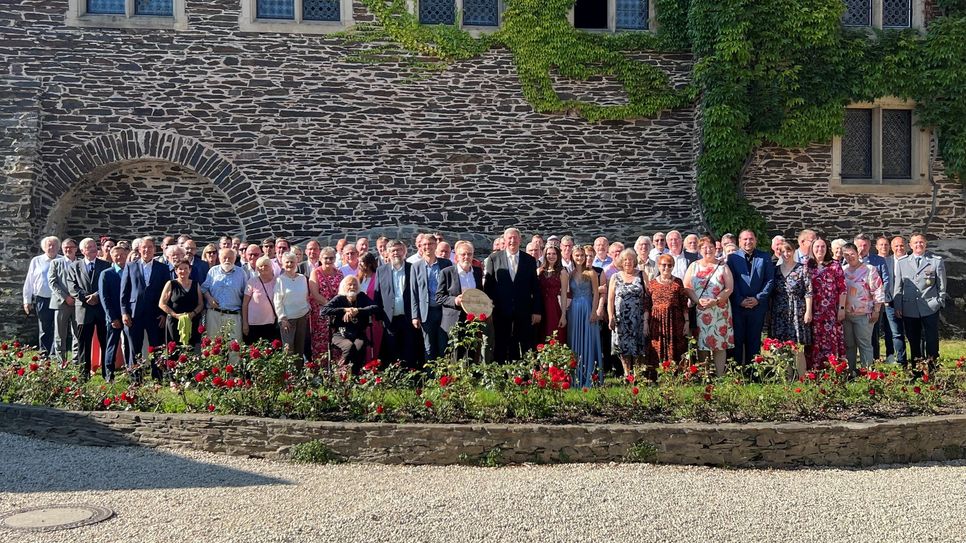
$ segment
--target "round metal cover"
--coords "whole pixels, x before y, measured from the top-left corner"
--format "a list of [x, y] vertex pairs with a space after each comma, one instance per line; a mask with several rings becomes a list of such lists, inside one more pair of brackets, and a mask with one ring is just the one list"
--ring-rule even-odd
[[73, 505], [50, 505], [20, 509], [4, 513], [0, 517], [0, 528], [19, 531], [38, 532], [45, 532], [69, 529], [94, 524], [111, 518], [114, 514], [112, 510], [104, 507], [80, 504]]

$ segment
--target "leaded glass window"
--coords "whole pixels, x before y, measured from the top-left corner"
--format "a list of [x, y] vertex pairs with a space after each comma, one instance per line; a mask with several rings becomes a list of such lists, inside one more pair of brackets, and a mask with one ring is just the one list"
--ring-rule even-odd
[[845, 109], [845, 129], [841, 141], [841, 178], [868, 179], [872, 177], [872, 109]]
[[499, 26], [499, 5], [498, 0], [463, 0], [463, 24], [469, 26]]
[[883, 28], [907, 28], [911, 26], [911, 15], [912, 0], [882, 0], [883, 5], [882, 22]]
[[340, 0], [303, 0], [303, 20], [322, 21], [340, 21]]
[[843, 18], [843, 24], [847, 26], [871, 26], [872, 22], [872, 0], [845, 0], [846, 8]]
[[135, 0], [135, 14], [142, 15], [169, 16], [173, 16], [173, 0]]
[[86, 12], [93, 14], [125, 14], [125, 0], [87, 0], [87, 7]]
[[882, 178], [887, 179], [910, 179], [912, 172], [912, 110], [882, 110]]
[[616, 29], [639, 30], [646, 30], [648, 27], [648, 0], [616, 0]]
[[420, 23], [427, 24], [454, 24], [455, 20], [455, 0], [419, 0], [419, 17]]
[[256, 17], [260, 19], [294, 19], [295, 11], [294, 0], [256, 0]]

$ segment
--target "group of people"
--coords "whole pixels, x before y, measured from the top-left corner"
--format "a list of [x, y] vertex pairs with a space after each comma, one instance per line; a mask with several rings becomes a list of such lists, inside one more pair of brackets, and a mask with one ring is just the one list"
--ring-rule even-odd
[[440, 234], [419, 233], [411, 257], [404, 241], [379, 237], [372, 251], [367, 237], [325, 248], [314, 239], [299, 247], [280, 237], [252, 243], [226, 236], [201, 250], [190, 236], [137, 239], [130, 243], [109, 238], [61, 241], [52, 235], [41, 240], [42, 253], [31, 261], [23, 291], [24, 311], [37, 314], [42, 352], [66, 365], [69, 351], [86, 377], [92, 369], [92, 344], [100, 344], [104, 379], [113, 379], [116, 358], [133, 367], [147, 359], [157, 379], [162, 371], [146, 348], [171, 342], [198, 349], [202, 328], [241, 341], [280, 340], [298, 359], [332, 361], [356, 373], [370, 359], [395, 360], [414, 370], [445, 353], [453, 327], [466, 318], [462, 297], [469, 288], [483, 291], [493, 305], [487, 333], [492, 341], [492, 357], [499, 362], [514, 360], [551, 337], [570, 346], [577, 358], [576, 386], [594, 386], [608, 371], [639, 372], [653, 380], [661, 362], [680, 363], [688, 350], [688, 336], [695, 338], [699, 355], [723, 375], [729, 356], [741, 365], [751, 364], [760, 350], [762, 335], [804, 345], [809, 369], [820, 368], [831, 358], [847, 357], [852, 371], [878, 358], [878, 335], [885, 337], [888, 358], [898, 362], [938, 357], [938, 312], [946, 302], [946, 276], [942, 259], [926, 251], [926, 237], [916, 234], [909, 239], [910, 255], [903, 237], [873, 239], [859, 233], [852, 242], [824, 240], [811, 230], [801, 230], [795, 246], [779, 236], [772, 241], [771, 253], [759, 250], [755, 232], [747, 231], [717, 239], [674, 231], [639, 237], [631, 248], [598, 236], [591, 245], [578, 245], [572, 236], [533, 236], [524, 248], [520, 230], [509, 227], [494, 243], [485, 258], [479, 259], [473, 243], [463, 240], [450, 244]]

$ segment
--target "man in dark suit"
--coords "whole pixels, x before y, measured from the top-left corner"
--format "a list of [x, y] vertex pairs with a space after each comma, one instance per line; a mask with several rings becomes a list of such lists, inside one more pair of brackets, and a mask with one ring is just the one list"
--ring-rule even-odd
[[392, 240], [386, 245], [389, 256], [389, 262], [377, 268], [374, 301], [382, 308], [379, 317], [383, 323], [383, 334], [380, 357], [385, 361], [400, 360], [406, 368], [419, 369], [420, 356], [416, 348], [417, 332], [412, 327], [412, 296], [410, 284], [411, 264], [406, 261], [406, 246], [401, 240]]
[[889, 287], [889, 302], [885, 307], [885, 312], [892, 338], [892, 349], [895, 362], [904, 366], [908, 363], [905, 342], [905, 334], [901, 317], [896, 314], [897, 303], [893, 296], [895, 292], [896, 272], [898, 261], [906, 256], [906, 247], [904, 238], [897, 236], [890, 241], [890, 247], [893, 254], [885, 259], [889, 272], [890, 281]]
[[[92, 338], [96, 335], [99, 345], [105, 345], [106, 337], [106, 329], [105, 314], [98, 295], [98, 283], [101, 274], [111, 266], [105, 261], [98, 259], [98, 244], [93, 238], [86, 238], [80, 242], [80, 249], [84, 257], [73, 262], [69, 270], [67, 282], [69, 294], [75, 301], [75, 313], [79, 330], [78, 363], [83, 367], [81, 378], [87, 380], [90, 375], [92, 362], [91, 357]], [[104, 364], [103, 357], [100, 363]]]
[[[666, 252], [674, 259], [675, 263], [672, 271], [672, 275], [683, 281], [688, 268], [694, 262], [701, 258], [697, 253], [686, 251], [681, 233], [675, 230], [670, 230], [665, 236], [668, 251]], [[689, 322], [691, 327], [690, 332], [693, 337], [697, 337], [697, 332], [698, 328], [697, 323], [696, 307], [689, 300]]]
[[103, 309], [106, 327], [106, 342], [102, 343], [104, 350], [102, 369], [102, 374], [105, 380], [109, 382], [114, 380], [114, 363], [124, 335], [124, 328], [122, 318], [121, 295], [121, 278], [123, 270], [127, 264], [129, 249], [127, 242], [121, 240], [109, 251], [113, 262], [100, 276], [98, 282], [98, 296]]
[[[140, 255], [139, 261], [125, 266], [121, 279], [121, 294], [122, 320], [127, 330], [129, 350], [127, 354], [127, 364], [129, 368], [134, 366], [137, 357], [142, 353], [146, 333], [149, 347], [159, 347], [163, 342], [163, 325], [165, 316], [158, 307], [164, 285], [170, 280], [170, 273], [167, 266], [154, 260], [155, 244], [153, 237], [147, 236], [142, 239], [139, 249]], [[157, 379], [161, 379], [161, 372], [153, 358], [149, 356], [153, 376]]]
[[440, 275], [440, 284], [436, 294], [436, 302], [443, 308], [442, 319], [442, 327], [447, 336], [456, 323], [465, 320], [467, 314], [462, 308], [462, 292], [470, 288], [479, 289], [483, 286], [483, 273], [481, 269], [473, 266], [474, 248], [469, 241], [458, 241], [455, 248], [456, 258], [455, 265], [443, 270]]
[[731, 298], [735, 343], [733, 358], [741, 365], [747, 366], [760, 351], [765, 316], [768, 306], [768, 299], [773, 287], [775, 270], [770, 254], [756, 249], [757, 240], [753, 231], [745, 230], [739, 234], [739, 250], [728, 257], [727, 264], [734, 278], [734, 289]]
[[536, 272], [537, 262], [529, 255], [520, 251], [521, 233], [515, 228], [508, 228], [504, 234], [506, 250], [492, 253], [485, 261], [484, 270], [483, 290], [494, 302], [493, 324], [495, 337], [494, 356], [497, 361], [504, 362], [519, 359], [524, 352], [534, 348], [534, 328], [541, 320], [544, 312], [543, 301]]
[[442, 270], [452, 266], [451, 260], [436, 257], [437, 239], [431, 234], [424, 234], [419, 239], [418, 246], [420, 259], [413, 263], [410, 274], [412, 323], [414, 328], [422, 331], [426, 361], [433, 360], [443, 355], [446, 350], [448, 338], [441, 325], [442, 319], [442, 309], [436, 301], [436, 293], [439, 287], [439, 276]]

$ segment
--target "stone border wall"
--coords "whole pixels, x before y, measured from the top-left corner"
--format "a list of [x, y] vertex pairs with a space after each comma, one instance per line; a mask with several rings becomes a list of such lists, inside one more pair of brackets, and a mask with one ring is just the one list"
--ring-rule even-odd
[[396, 464], [431, 464], [442, 465], [471, 462], [499, 447], [504, 462], [511, 463], [603, 462], [622, 461], [635, 444], [646, 444], [640, 449], [652, 449], [648, 459], [657, 463], [747, 467], [852, 466], [966, 459], [966, 415], [909, 418], [871, 423], [840, 422], [725, 424], [595, 424], [573, 425], [512, 424], [467, 424], [463, 425], [315, 422], [231, 416], [121, 412], [75, 412], [0, 403], [0, 431], [77, 445], [112, 446], [128, 445], [185, 447], [224, 454], [273, 458], [285, 457], [293, 445], [317, 438], [348, 460]]

